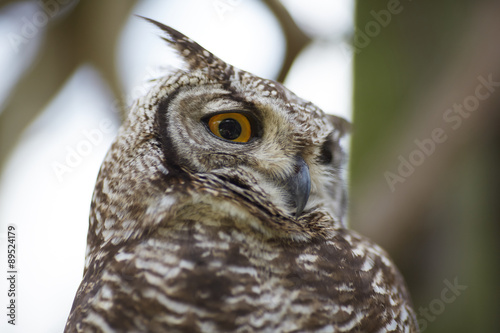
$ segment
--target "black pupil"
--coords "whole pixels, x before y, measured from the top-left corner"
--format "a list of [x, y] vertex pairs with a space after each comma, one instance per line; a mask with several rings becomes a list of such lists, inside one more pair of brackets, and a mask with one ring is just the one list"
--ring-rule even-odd
[[230, 118], [222, 120], [219, 124], [219, 132], [222, 137], [228, 140], [233, 140], [238, 138], [241, 134], [242, 129], [240, 124], [239, 123], [239, 122], [234, 119]]

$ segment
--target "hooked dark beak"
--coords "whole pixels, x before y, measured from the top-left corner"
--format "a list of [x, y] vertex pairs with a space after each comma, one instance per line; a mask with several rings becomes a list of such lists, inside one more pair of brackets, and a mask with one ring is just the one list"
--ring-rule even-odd
[[295, 216], [296, 218], [300, 215], [307, 204], [310, 192], [311, 184], [309, 169], [307, 164], [302, 157], [298, 157], [294, 168], [294, 172], [285, 180], [285, 186], [287, 189], [290, 196], [290, 204], [296, 208]]

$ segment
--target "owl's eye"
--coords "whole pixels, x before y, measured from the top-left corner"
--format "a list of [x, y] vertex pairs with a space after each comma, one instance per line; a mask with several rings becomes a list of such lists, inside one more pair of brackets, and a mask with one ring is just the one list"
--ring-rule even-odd
[[208, 126], [211, 132], [218, 137], [231, 141], [236, 142], [248, 142], [252, 135], [252, 130], [250, 122], [248, 118], [244, 115], [240, 113], [236, 113], [221, 113], [213, 116], [209, 118], [208, 122]]

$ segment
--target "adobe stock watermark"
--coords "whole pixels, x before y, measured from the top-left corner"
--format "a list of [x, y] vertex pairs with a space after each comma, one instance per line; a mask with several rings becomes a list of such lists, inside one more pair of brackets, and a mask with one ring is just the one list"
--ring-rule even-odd
[[[401, 13], [404, 8], [400, 0], [388, 0], [386, 7], [387, 8], [376, 11], [371, 9], [370, 14], [373, 19], [369, 21], [365, 24], [364, 29], [359, 29], [355, 27], [351, 45], [345, 45], [341, 46], [345, 54], [351, 55], [353, 52], [358, 54], [371, 43], [371, 41], [381, 33], [382, 29], [387, 27], [392, 21], [393, 17]], [[413, 0], [406, 0], [410, 2]]]
[[12, 32], [10, 32], [5, 36], [15, 53], [19, 53], [21, 45], [29, 43], [32, 39], [36, 37], [40, 30], [42, 28], [47, 25], [49, 21], [61, 11], [61, 6], [73, 1], [75, 0], [40, 0], [36, 2], [41, 9], [32, 14], [31, 18], [24, 16], [21, 18], [22, 26], [20, 30], [20, 34]]
[[213, 0], [212, 3], [214, 9], [219, 17], [220, 20], [224, 20], [226, 13], [234, 11], [236, 7], [237, 7], [244, 1], [242, 0]]
[[458, 281], [458, 277], [454, 278], [453, 283], [446, 279], [443, 282], [445, 287], [441, 292], [440, 297], [432, 300], [427, 307], [419, 307], [417, 317], [417, 321], [421, 332], [423, 332], [427, 329], [429, 322], [434, 322], [438, 316], [442, 314], [445, 310], [446, 306], [456, 301], [456, 299], [469, 287], [465, 285], [460, 285]]
[[91, 130], [82, 130], [81, 134], [86, 138], [79, 141], [76, 145], [72, 147], [68, 145], [65, 146], [66, 154], [63, 162], [57, 161], [53, 161], [51, 165], [53, 171], [60, 183], [63, 181], [63, 176], [68, 173], [72, 173], [74, 169], [81, 165], [85, 157], [91, 155], [95, 147], [99, 146], [104, 140], [106, 134], [110, 134], [114, 132], [113, 122], [109, 119], [106, 118], [101, 121], [98, 127]]
[[[394, 192], [398, 183], [403, 183], [415, 172], [416, 168], [424, 163], [426, 159], [435, 152], [438, 145], [444, 143], [448, 138], [445, 129], [439, 127], [432, 130], [428, 138], [414, 140], [415, 148], [405, 157], [399, 154], [398, 159], [399, 163], [396, 174], [390, 171], [385, 171], [384, 176], [391, 192]], [[494, 81], [491, 73], [486, 78], [482, 76], [477, 77], [478, 83], [473, 94], [468, 96], [459, 104], [455, 103], [452, 107], [444, 111], [442, 118], [445, 124], [455, 131], [461, 127], [463, 120], [469, 118], [473, 112], [477, 110], [482, 102], [489, 98], [496, 90], [500, 85], [500, 81]]]

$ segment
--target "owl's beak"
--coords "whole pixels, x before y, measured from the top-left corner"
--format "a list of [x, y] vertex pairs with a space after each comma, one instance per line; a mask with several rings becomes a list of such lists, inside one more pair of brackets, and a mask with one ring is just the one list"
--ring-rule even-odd
[[290, 195], [291, 203], [296, 209], [295, 217], [300, 216], [308, 201], [309, 196], [311, 187], [311, 182], [310, 177], [309, 168], [307, 164], [302, 157], [299, 156], [296, 163], [294, 168], [294, 172], [290, 175], [286, 181], [286, 186]]

